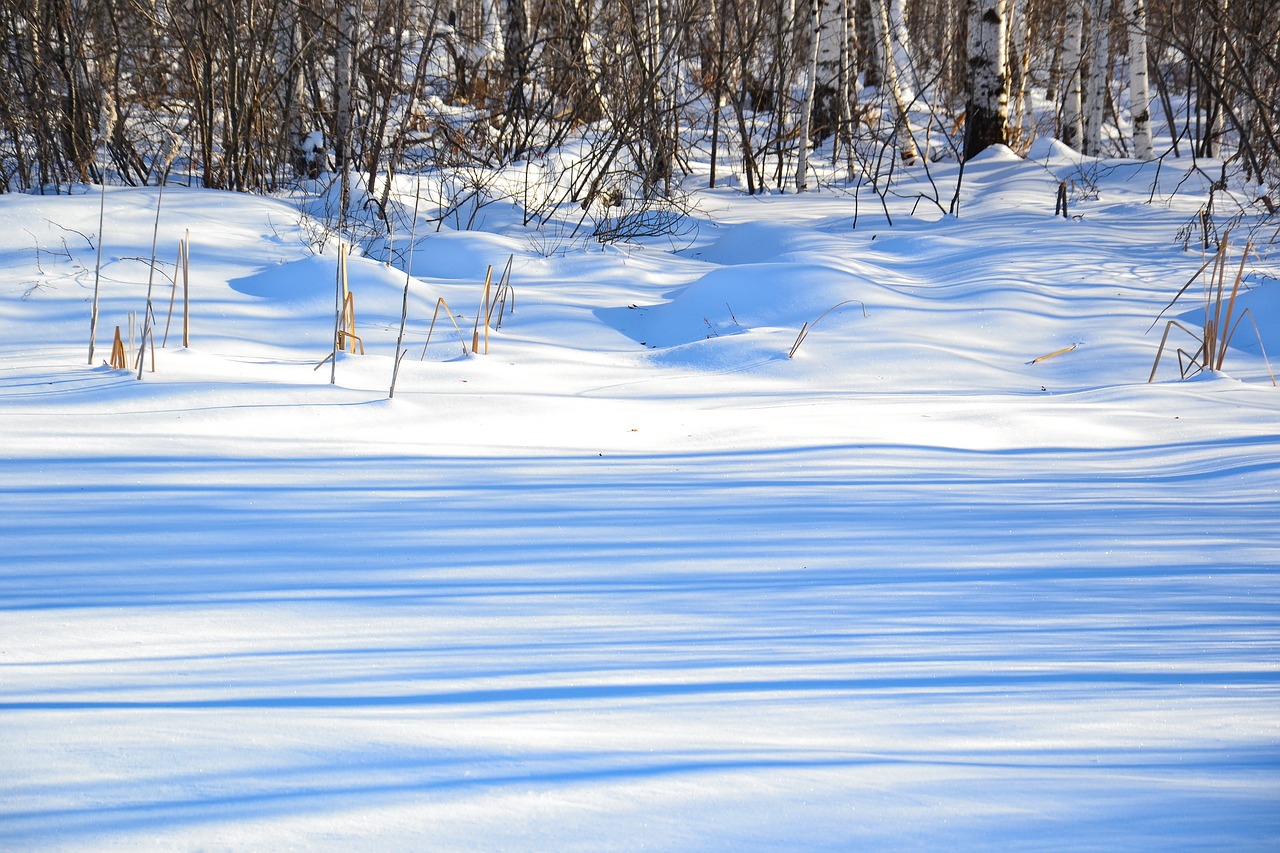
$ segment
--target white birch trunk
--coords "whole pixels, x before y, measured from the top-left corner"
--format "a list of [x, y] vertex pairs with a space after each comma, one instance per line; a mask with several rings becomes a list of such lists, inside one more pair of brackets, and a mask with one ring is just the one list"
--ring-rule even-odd
[[815, 42], [816, 52], [813, 58], [815, 64], [816, 82], [818, 88], [838, 92], [840, 83], [845, 42], [847, 42], [847, 19], [844, 14], [844, 0], [819, 0], [817, 14], [818, 20], [815, 24]]
[[856, 99], [858, 72], [856, 65], [856, 40], [853, 13], [855, 0], [841, 0], [840, 11], [842, 26], [840, 79], [839, 128], [832, 150], [834, 168], [841, 142], [846, 163], [846, 179], [851, 182], [856, 178], [856, 164], [853, 140], [852, 104]]
[[652, 162], [645, 179], [645, 194], [650, 194], [658, 182], [662, 182], [664, 195], [670, 196], [672, 172], [672, 147], [669, 137], [667, 122], [667, 71], [664, 67], [665, 57], [661, 8], [659, 0], [644, 0], [641, 10], [642, 20], [641, 24], [642, 54], [646, 80], [650, 88], [649, 114], [645, 121]]
[[968, 98], [966, 112], [965, 159], [972, 157], [992, 144], [1006, 144], [1008, 140], [1008, 95], [1006, 83], [1007, 54], [1007, 18], [1004, 13], [1005, 0], [967, 0], [968, 28], [967, 54], [969, 69]]
[[339, 10], [339, 27], [335, 60], [336, 111], [335, 116], [335, 149], [337, 164], [340, 171], [340, 221], [345, 225], [350, 199], [350, 185], [352, 130], [351, 110], [355, 44], [358, 37], [358, 22], [355, 9], [355, 0], [342, 0]]
[[1108, 80], [1107, 69], [1110, 58], [1110, 42], [1107, 18], [1108, 0], [1093, 0], [1090, 12], [1090, 35], [1088, 73], [1085, 101], [1084, 132], [1084, 153], [1097, 156], [1101, 151], [1102, 127], [1104, 122]]
[[911, 164], [919, 156], [910, 128], [908, 112], [893, 55], [891, 32], [887, 9], [886, 0], [871, 0], [871, 21], [882, 59], [883, 88], [887, 90], [893, 108], [899, 153], [903, 163]]
[[1010, 0], [1009, 21], [1009, 51], [1007, 71], [1011, 91], [1010, 114], [1010, 129], [1019, 143], [1029, 137], [1031, 130], [1027, 106], [1030, 84], [1030, 46], [1031, 42], [1030, 7], [1033, 0]]
[[810, 150], [812, 121], [822, 39], [822, 16], [824, 0], [811, 0], [810, 9], [811, 38], [804, 89], [804, 97], [801, 114], [801, 128], [798, 143], [797, 171], [795, 177], [796, 192], [806, 192], [808, 187], [809, 154]]
[[1129, 87], [1134, 155], [1139, 160], [1150, 160], [1153, 155], [1150, 115], [1150, 101], [1148, 81], [1147, 22], [1145, 0], [1126, 0], [1126, 19], [1128, 31], [1129, 65]]
[[[1217, 34], [1212, 68], [1216, 73], [1216, 78], [1213, 82], [1213, 88], [1217, 89], [1217, 97], [1225, 99], [1226, 93], [1225, 83], [1227, 64], [1227, 52], [1225, 40], [1228, 36], [1225, 29], [1220, 28]], [[1222, 136], [1225, 129], [1225, 109], [1222, 103], [1213, 104], [1212, 123], [1208, 129], [1203, 150], [1206, 157], [1218, 157]], [[1225, 20], [1228, 12], [1230, 0], [1216, 0], [1220, 16], [1219, 20]]]
[[888, 8], [893, 58], [901, 86], [904, 80], [911, 88], [910, 92], [904, 88], [903, 97], [910, 102], [922, 89], [922, 83], [912, 51], [908, 25], [906, 8], [903, 0], [889, 0]]
[[1060, 139], [1067, 147], [1079, 150], [1083, 140], [1083, 125], [1081, 89], [1082, 44], [1084, 20], [1084, 0], [1068, 0], [1064, 30], [1062, 54], [1062, 68], [1066, 78], [1061, 115], [1061, 126]]
[[287, 3], [282, 6], [280, 30], [280, 47], [277, 59], [277, 71], [283, 90], [281, 94], [285, 105], [284, 123], [288, 133], [290, 149], [289, 156], [295, 174], [316, 177], [319, 170], [315, 151], [308, 153], [304, 148], [305, 129], [302, 124], [301, 111], [302, 102], [305, 96], [305, 81], [301, 55], [303, 40], [301, 20], [294, 6]]
[[506, 52], [502, 24], [497, 8], [499, 0], [481, 0], [480, 13], [480, 37], [475, 49], [474, 59], [478, 76], [490, 81], [497, 71], [504, 66]]
[[592, 23], [599, 17], [600, 7], [600, 0], [570, 0], [575, 15], [581, 23], [580, 39], [577, 46], [582, 66], [585, 71], [598, 110], [603, 116], [609, 113], [609, 105], [602, 87], [602, 77], [596, 54], [596, 44], [592, 29]]

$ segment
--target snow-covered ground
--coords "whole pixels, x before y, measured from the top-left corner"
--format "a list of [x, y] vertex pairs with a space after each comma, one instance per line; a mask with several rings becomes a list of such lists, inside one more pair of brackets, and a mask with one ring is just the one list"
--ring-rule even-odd
[[[875, 198], [834, 192], [749, 198], [725, 189], [695, 195], [701, 218], [687, 242], [556, 251], [495, 204], [477, 232], [432, 234], [415, 249], [406, 348], [393, 400], [387, 400], [405, 274], [371, 259], [353, 258], [350, 283], [366, 353], [315, 369], [332, 342], [335, 253], [311, 254], [311, 230], [284, 201], [170, 187], [163, 197], [159, 244], [166, 274], [182, 233], [191, 231], [192, 348], [181, 350], [177, 320], [143, 380], [105, 366], [114, 327], [144, 307], [157, 189], [108, 190], [97, 366], [85, 365], [100, 197], [0, 196], [0, 846], [6, 850], [271, 849], [467, 850], [1018, 849], [1276, 849], [1280, 843], [1280, 401], [1247, 320], [1216, 377], [1178, 381], [1176, 354], [1146, 383], [1165, 322], [1147, 330], [1202, 260], [1174, 239], [1204, 201], [1177, 166], [1131, 163], [1085, 164], [1044, 142], [1027, 161], [991, 150], [967, 166], [959, 219], [910, 198], [890, 198], [891, 228]], [[463, 358], [457, 331], [442, 319], [420, 360], [433, 307], [444, 296], [469, 345], [486, 266], [512, 257], [513, 302], [484, 355]], [[1243, 296], [1273, 357], [1280, 353], [1280, 263], [1251, 258]], [[1052, 216], [1058, 178], [1077, 178], [1072, 220]], [[1199, 322], [1199, 284], [1165, 316]], [[168, 278], [155, 282], [162, 336], [170, 292]], [[802, 325], [822, 318], [788, 359]]]

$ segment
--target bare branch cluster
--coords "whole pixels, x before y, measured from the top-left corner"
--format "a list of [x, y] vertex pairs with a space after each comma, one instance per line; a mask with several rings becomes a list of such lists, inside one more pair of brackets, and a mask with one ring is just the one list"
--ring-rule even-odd
[[[583, 228], [605, 234], [663, 226], [695, 158], [711, 162], [710, 183], [732, 179], [748, 192], [810, 185], [812, 156], [827, 157], [836, 174], [881, 187], [900, 165], [968, 157], [997, 142], [1020, 150], [1038, 136], [1054, 135], [1086, 154], [1150, 157], [1151, 126], [1159, 120], [1174, 149], [1235, 161], [1248, 179], [1270, 187], [1269, 207], [1280, 198], [1280, 56], [1280, 7], [1271, 0], [1065, 0], [298, 0], [8, 0], [0, 10], [0, 191], [53, 191], [88, 181], [155, 183], [173, 174], [207, 187], [266, 192], [317, 181], [335, 183], [338, 217], [362, 207], [393, 229], [389, 198], [397, 173], [425, 168], [451, 171], [461, 193], [441, 202], [440, 219], [468, 220], [480, 206], [513, 194], [492, 177], [503, 170], [524, 169], [519, 201], [531, 222], [574, 203], [583, 211]], [[182, 141], [175, 161], [164, 155], [171, 133]]]

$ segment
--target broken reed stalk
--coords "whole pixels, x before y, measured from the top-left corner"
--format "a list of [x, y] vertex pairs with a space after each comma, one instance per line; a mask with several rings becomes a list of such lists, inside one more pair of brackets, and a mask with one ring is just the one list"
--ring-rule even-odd
[[858, 303], [862, 308], [864, 318], [868, 317], [865, 305], [861, 300], [851, 299], [838, 303], [825, 311], [816, 319], [811, 323], [807, 322], [803, 324], [801, 329], [796, 339], [788, 353], [788, 358], [791, 359], [814, 326], [829, 314], [839, 308], [852, 303]]
[[165, 332], [162, 341], [161, 349], [167, 347], [167, 339], [170, 329], [176, 297], [176, 292], [179, 272], [182, 273], [184, 284], [184, 336], [183, 347], [187, 347], [187, 338], [186, 331], [187, 295], [189, 278], [188, 257], [189, 230], [187, 230], [186, 235], [179, 243], [177, 258], [171, 289], [171, 295], [166, 322]]
[[183, 348], [189, 347], [190, 291], [190, 238], [188, 229], [182, 243], [183, 312], [182, 317], [182, 344]]
[[116, 324], [114, 339], [112, 346], [110, 362], [110, 367], [114, 369], [124, 370], [128, 369], [128, 360], [121, 334], [120, 326]]
[[142, 354], [146, 347], [149, 339], [151, 343], [152, 365], [152, 372], [155, 373], [154, 337], [152, 327], [155, 317], [153, 309], [152, 295], [158, 242], [158, 230], [164, 193], [170, 168], [179, 151], [180, 141], [176, 134], [169, 132], [169, 146], [161, 156], [161, 168], [158, 183], [158, 191], [148, 283], [146, 309], [144, 314], [142, 334], [139, 343], [140, 348], [139, 353], [137, 379], [142, 380], [143, 364]]
[[471, 350], [474, 354], [479, 352], [480, 323], [482, 318], [484, 319], [485, 335], [485, 354], [488, 355], [488, 333], [489, 329], [488, 320], [493, 266], [489, 265], [487, 269], [486, 278], [482, 294], [481, 304], [477, 313], [473, 333]]
[[[407, 306], [414, 250], [416, 239], [416, 229], [421, 191], [421, 170], [419, 167], [415, 195], [415, 201], [410, 239], [410, 248], [405, 271], [405, 281], [402, 299], [402, 309], [399, 330], [394, 357], [393, 372], [388, 398], [393, 398], [401, 360], [407, 351], [402, 350], [402, 346], [407, 318]], [[392, 255], [389, 247], [388, 261]]]
[[362, 339], [355, 332], [355, 322], [354, 293], [348, 292], [344, 301], [342, 329], [339, 334], [339, 350], [353, 354], [365, 354]]
[[[100, 203], [98, 237], [95, 266], [94, 287], [91, 310], [88, 356], [88, 365], [93, 365], [96, 333], [99, 315], [100, 273], [102, 262], [102, 255], [104, 232], [106, 185], [106, 172], [105, 168], [107, 144], [107, 139], [111, 128], [115, 123], [116, 115], [113, 96], [109, 92], [104, 95], [103, 110], [103, 125], [101, 129], [101, 158], [103, 162], [102, 183], [100, 195]], [[113, 362], [115, 356], [113, 343]]]
[[341, 239], [338, 244], [338, 258], [335, 279], [335, 315], [330, 384], [336, 384], [336, 372], [337, 354], [340, 348], [342, 321], [344, 306], [344, 295], [346, 290], [345, 261], [345, 248]]
[[494, 329], [500, 329], [505, 312], [507, 299], [510, 294], [512, 305], [512, 310], [514, 314], [514, 293], [510, 283], [510, 277], [515, 254], [511, 254], [497, 285], [495, 295], [486, 315], [486, 323], [490, 323], [495, 309], [498, 313], [497, 323], [492, 325]]
[[[1221, 327], [1223, 335], [1221, 341], [1221, 345], [1217, 351], [1216, 370], [1221, 370], [1225, 357], [1226, 349], [1230, 339], [1231, 321], [1234, 311], [1235, 303], [1243, 277], [1244, 267], [1250, 252], [1253, 248], [1252, 243], [1247, 240], [1227, 303], [1226, 316]], [[1221, 287], [1219, 293], [1219, 317], [1221, 306]]]
[[[153, 240], [151, 254], [146, 303], [140, 340], [137, 373], [137, 379], [141, 381], [143, 372], [143, 352], [145, 351], [148, 338], [151, 333], [151, 321], [153, 317], [153, 306], [152, 297], [158, 240], [158, 230], [165, 184], [163, 178], [160, 184], [157, 198], [156, 213], [153, 228]], [[153, 344], [152, 367], [152, 372], [155, 372], [154, 355], [154, 346]]]
[[419, 360], [421, 361], [425, 357], [439, 313], [441, 307], [444, 307], [458, 334], [464, 357], [469, 356], [469, 353], [465, 339], [461, 330], [453, 316], [452, 312], [447, 303], [443, 297], [439, 297], [436, 304], [428, 334]]
[[1032, 365], [1040, 363], [1075, 350], [1079, 345], [1079, 343], [1074, 343], [1068, 346], [1052, 352], [1033, 359], [1027, 363]]

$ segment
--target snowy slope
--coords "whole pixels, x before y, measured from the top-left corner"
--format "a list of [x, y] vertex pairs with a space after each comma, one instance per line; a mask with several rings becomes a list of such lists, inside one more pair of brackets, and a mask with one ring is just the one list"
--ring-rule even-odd
[[[192, 242], [192, 349], [168, 341], [143, 379], [103, 366], [113, 329], [144, 306], [157, 190], [111, 188], [106, 197], [102, 317], [95, 366], [85, 365], [100, 197], [0, 197], [0, 755], [0, 847], [17, 850], [258, 849], [1275, 849], [1280, 842], [1280, 401], [1251, 328], [1243, 327], [1220, 376], [1177, 382], [1176, 358], [1146, 384], [1162, 328], [1147, 329], [1201, 261], [1173, 238], [1205, 200], [1189, 189], [1167, 195], [1184, 173], [1123, 162], [1087, 164], [1046, 142], [1027, 161], [993, 150], [967, 165], [960, 217], [890, 197], [891, 227], [877, 205], [839, 192], [747, 198], [724, 189], [697, 195], [703, 218], [688, 246], [581, 247], [544, 258], [538, 237], [494, 215], [483, 232], [431, 234], [414, 249], [407, 342], [394, 400], [387, 400], [405, 274], [366, 257], [351, 259], [351, 285], [366, 353], [317, 368], [333, 336], [335, 244], [313, 255], [314, 231], [286, 201], [167, 189], [159, 228], [164, 271], [187, 230]], [[432, 311], [443, 296], [470, 344], [485, 267], [511, 259], [515, 304], [481, 356], [463, 357], [458, 332], [441, 318], [421, 359]], [[1245, 296], [1271, 355], [1280, 353], [1277, 263], [1266, 257], [1249, 262]], [[1051, 215], [1060, 178], [1083, 183], [1068, 221]], [[170, 281], [153, 282], [163, 325]], [[1194, 297], [1168, 314], [1198, 320]], [[788, 359], [802, 325], [821, 319]]]

